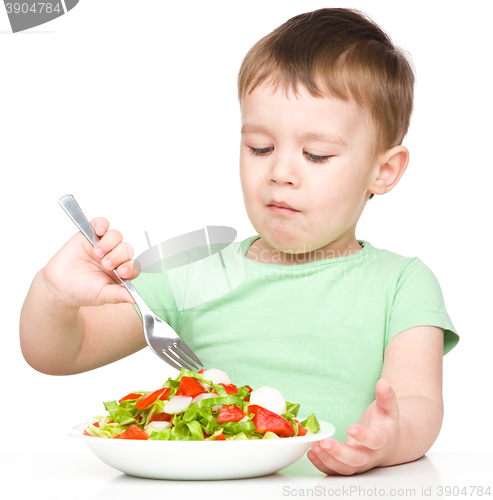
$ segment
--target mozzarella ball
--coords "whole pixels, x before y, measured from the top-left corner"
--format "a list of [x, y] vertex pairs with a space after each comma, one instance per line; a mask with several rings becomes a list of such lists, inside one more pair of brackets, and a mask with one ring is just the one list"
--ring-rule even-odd
[[250, 393], [250, 404], [255, 404], [263, 407], [279, 415], [286, 413], [286, 403], [285, 399], [281, 393], [276, 389], [268, 386], [264, 386], [255, 390]]
[[207, 370], [202, 373], [202, 375], [205, 380], [211, 380], [214, 384], [218, 384], [222, 383], [226, 385], [231, 383], [229, 376], [225, 372], [221, 370], [212, 368]]

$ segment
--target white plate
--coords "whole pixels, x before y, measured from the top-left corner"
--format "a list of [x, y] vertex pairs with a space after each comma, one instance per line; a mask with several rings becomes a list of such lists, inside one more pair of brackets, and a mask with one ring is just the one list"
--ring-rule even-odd
[[300, 437], [273, 439], [226, 441], [183, 441], [125, 440], [101, 438], [82, 435], [87, 423], [76, 425], [68, 436], [85, 442], [96, 456], [108, 465], [120, 471], [133, 476], [156, 479], [193, 480], [211, 480], [248, 478], [268, 475], [276, 472], [294, 463], [306, 453], [314, 442], [334, 435], [335, 429], [332, 424], [320, 421], [320, 430], [315, 434]]

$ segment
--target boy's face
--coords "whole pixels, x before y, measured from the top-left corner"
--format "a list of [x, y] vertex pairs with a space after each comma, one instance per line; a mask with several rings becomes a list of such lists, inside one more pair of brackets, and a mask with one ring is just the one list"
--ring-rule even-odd
[[[242, 104], [242, 135], [240, 157], [240, 174], [244, 200], [248, 216], [261, 239], [260, 248], [267, 251], [265, 261], [274, 254], [275, 250], [289, 254], [312, 252], [319, 249], [327, 254], [305, 255], [305, 261], [347, 255], [362, 249], [355, 237], [355, 227], [369, 196], [368, 187], [374, 178], [375, 166], [370, 157], [375, 136], [368, 114], [355, 103], [326, 98], [314, 98], [303, 88], [299, 100], [290, 92], [289, 99], [283, 91], [272, 92], [272, 88], [264, 83], [244, 98]], [[298, 212], [279, 211], [270, 206], [273, 200], [286, 203]], [[294, 257], [287, 255], [289, 261]]]

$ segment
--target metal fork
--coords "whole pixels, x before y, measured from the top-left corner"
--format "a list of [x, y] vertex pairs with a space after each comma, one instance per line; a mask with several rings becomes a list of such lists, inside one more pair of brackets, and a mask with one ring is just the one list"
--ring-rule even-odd
[[[125, 279], [121, 279], [114, 268], [113, 272], [117, 278], [126, 288], [133, 298], [141, 313], [142, 317], [145, 337], [148, 344], [152, 351], [161, 359], [170, 365], [179, 370], [183, 367], [193, 371], [198, 371], [197, 365], [204, 366], [199, 359], [187, 345], [176, 333], [171, 326], [154, 314], [129, 280]], [[94, 246], [99, 242], [100, 238], [95, 232], [72, 195], [65, 195], [59, 199], [59, 204], [89, 241]]]

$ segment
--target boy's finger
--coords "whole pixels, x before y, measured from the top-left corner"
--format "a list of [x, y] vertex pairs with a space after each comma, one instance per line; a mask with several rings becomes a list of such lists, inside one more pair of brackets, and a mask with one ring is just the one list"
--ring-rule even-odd
[[399, 415], [398, 410], [397, 399], [396, 395], [394, 391], [386, 379], [381, 379], [377, 383], [375, 388], [376, 398], [377, 405], [386, 413], [393, 418], [398, 418]]
[[119, 276], [123, 279], [132, 280], [136, 278], [137, 278], [140, 273], [140, 270], [138, 270], [133, 267], [135, 262], [136, 261], [132, 260], [124, 263], [116, 268], [116, 270]]
[[93, 219], [92, 219], [90, 223], [93, 228], [98, 236], [103, 236], [107, 231], [109, 227], [109, 222], [106, 218], [102, 217], [97, 217]]
[[131, 295], [126, 288], [122, 286], [121, 288], [125, 293], [124, 297], [124, 302], [132, 304], [135, 304], [135, 301]]
[[[330, 471], [326, 474], [335, 475], [339, 474], [344, 475], [350, 475], [356, 473], [356, 467], [342, 461], [337, 457], [332, 454], [332, 450], [328, 451], [324, 449], [319, 446], [315, 446], [309, 453], [309, 459], [312, 454], [316, 455], [316, 458]], [[311, 460], [314, 461], [315, 459]]]
[[[318, 454], [322, 461], [338, 472], [348, 470], [348, 468], [353, 468], [365, 465], [369, 460], [371, 452], [364, 445], [356, 444], [351, 446], [349, 445], [330, 438], [326, 438], [320, 442], [319, 448], [321, 448]], [[333, 461], [330, 457], [335, 458], [338, 463], [336, 468], [332, 465]], [[314, 447], [314, 451], [317, 452], [318, 447]]]
[[[114, 269], [125, 263], [129, 262], [133, 256], [134, 252], [133, 248], [129, 243], [125, 242], [121, 242], [114, 248], [108, 253], [104, 257], [101, 263], [105, 269], [110, 270]], [[105, 244], [102, 244], [102, 248], [104, 249]], [[100, 247], [99, 243], [97, 246]], [[110, 232], [108, 232], [109, 237]]]
[[311, 450], [307, 453], [307, 455], [309, 459], [317, 469], [324, 473], [328, 475], [340, 475], [335, 471], [333, 470], [329, 467], [325, 465], [322, 461], [318, 456], [316, 456], [318, 455]]
[[[379, 449], [386, 445], [388, 440], [387, 436], [385, 432], [382, 428], [376, 427], [365, 427], [358, 425], [352, 424], [348, 429], [348, 434], [359, 443], [370, 449], [374, 450]], [[356, 434], [353, 433], [352, 430], [357, 430]]]
[[109, 229], [104, 235], [98, 243], [94, 246], [93, 251], [96, 256], [100, 258], [104, 257], [122, 242], [123, 238], [122, 234], [117, 230], [113, 229]]
[[109, 303], [109, 304], [128, 303], [134, 304], [135, 302], [126, 288], [120, 284], [108, 284], [103, 287], [99, 295], [99, 299], [101, 303], [101, 305]]

